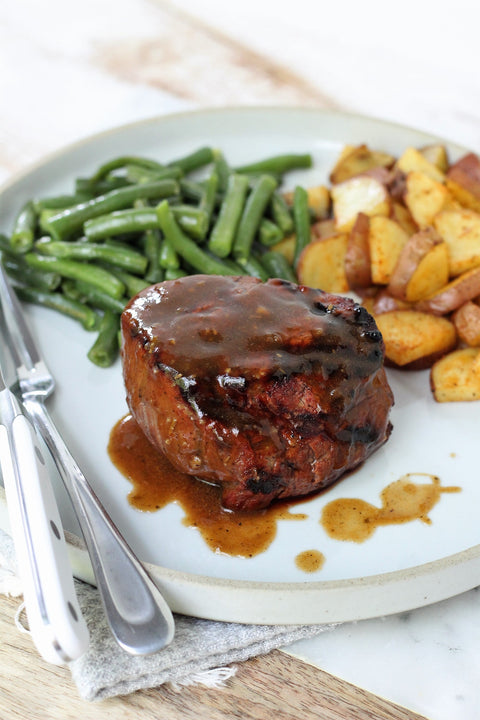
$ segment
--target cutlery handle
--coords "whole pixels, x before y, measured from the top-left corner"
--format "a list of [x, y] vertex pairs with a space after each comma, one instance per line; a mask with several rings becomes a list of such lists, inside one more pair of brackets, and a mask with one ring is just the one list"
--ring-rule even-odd
[[57, 505], [42, 455], [32, 428], [26, 417], [18, 414], [9, 425], [8, 431], [4, 425], [0, 425], [0, 459], [13, 537], [31, 636], [42, 657], [50, 663], [61, 664], [78, 658], [88, 649], [89, 633], [77, 601], [67, 549]]
[[171, 642], [174, 634], [174, 623], [172, 613], [157, 587], [133, 552], [122, 537], [70, 453], [49, 415], [43, 403], [26, 399], [25, 407], [50, 451], [72, 501], [89, 553], [98, 588], [111, 631], [119, 645], [132, 654], [148, 654], [158, 651]]

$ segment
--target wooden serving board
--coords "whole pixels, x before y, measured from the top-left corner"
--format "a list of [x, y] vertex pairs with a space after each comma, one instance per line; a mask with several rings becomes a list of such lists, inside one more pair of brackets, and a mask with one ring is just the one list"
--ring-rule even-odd
[[242, 720], [263, 720], [268, 717], [280, 717], [284, 720], [385, 720], [428, 720], [422, 717], [330, 675], [319, 669], [279, 651], [238, 664], [236, 673], [222, 688], [214, 689], [192, 686], [175, 689], [167, 685], [96, 703], [86, 702], [79, 697], [68, 668], [48, 665], [38, 654], [28, 634], [20, 633], [14, 624], [14, 617], [20, 602], [18, 598], [3, 597], [0, 601], [0, 716], [12, 720], [101, 720], [106, 719], [139, 720], [230, 720], [237, 716], [240, 707]]

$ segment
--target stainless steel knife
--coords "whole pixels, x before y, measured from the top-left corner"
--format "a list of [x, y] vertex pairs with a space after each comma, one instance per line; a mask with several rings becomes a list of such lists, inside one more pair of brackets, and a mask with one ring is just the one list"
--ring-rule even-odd
[[84, 537], [107, 619], [113, 636], [121, 647], [132, 654], [148, 654], [158, 651], [170, 643], [174, 635], [174, 622], [172, 614], [159, 589], [119, 532], [69, 451], [48, 412], [44, 402], [54, 390], [54, 380], [39, 352], [23, 315], [22, 309], [0, 263], [0, 301], [3, 307], [10, 338], [10, 348], [16, 367], [18, 382], [15, 388], [30, 419], [49, 450], [69, 495]]

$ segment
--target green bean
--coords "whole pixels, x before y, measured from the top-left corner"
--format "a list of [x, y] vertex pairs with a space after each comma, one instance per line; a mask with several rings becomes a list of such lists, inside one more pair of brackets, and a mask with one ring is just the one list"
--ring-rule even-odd
[[204, 195], [204, 189], [203, 184], [189, 179], [183, 178], [179, 180], [180, 191], [182, 196], [186, 199], [198, 203], [201, 201]]
[[80, 322], [85, 330], [94, 330], [98, 327], [99, 317], [93, 309], [84, 304], [66, 297], [62, 294], [57, 292], [47, 292], [34, 289], [30, 287], [16, 286], [15, 290], [18, 296], [21, 300], [55, 310]]
[[[121, 314], [123, 311], [128, 301], [127, 296], [120, 299], [113, 298], [102, 292], [95, 287], [83, 281], [66, 280], [62, 285], [62, 289], [67, 295], [69, 291], [72, 297], [79, 299], [83, 302], [85, 302], [94, 307], [104, 311], [109, 310]], [[67, 287], [67, 282], [72, 284]]]
[[53, 210], [57, 212], [92, 199], [93, 195], [91, 192], [79, 192], [72, 195], [61, 195], [38, 199], [34, 201], [34, 205], [35, 209], [38, 214], [45, 210]]
[[258, 180], [248, 196], [245, 205], [238, 227], [233, 246], [233, 254], [235, 258], [247, 258], [250, 253], [251, 247], [266, 208], [276, 187], [276, 182], [268, 175], [262, 175]]
[[259, 229], [258, 236], [260, 243], [266, 246], [270, 246], [274, 245], [283, 239], [284, 235], [280, 228], [272, 221], [267, 218], [262, 218]]
[[[163, 279], [163, 270], [159, 264], [159, 260], [161, 240], [161, 235], [159, 230], [155, 229], [151, 229], [144, 232], [140, 239], [139, 244], [147, 260], [147, 269], [145, 275], [145, 280], [152, 284], [159, 282]], [[137, 199], [134, 205], [135, 208], [142, 208], [147, 206], [147, 201], [141, 199]]]
[[158, 219], [154, 208], [129, 208], [111, 212], [85, 221], [84, 226], [84, 233], [88, 241], [93, 242], [115, 236], [133, 234], [139, 234], [149, 230], [158, 229]]
[[198, 239], [204, 239], [208, 231], [213, 213], [216, 205], [217, 197], [217, 192], [219, 180], [217, 173], [214, 170], [205, 181], [203, 186], [204, 190], [202, 197], [199, 203], [198, 208], [201, 212], [205, 213], [206, 219], [205, 227], [203, 236]]
[[23, 205], [14, 222], [13, 231], [10, 239], [10, 243], [14, 250], [25, 252], [29, 251], [33, 245], [37, 222], [37, 215], [33, 201], [29, 201]]
[[109, 310], [106, 310], [101, 320], [97, 338], [87, 353], [87, 357], [95, 364], [103, 368], [111, 366], [115, 361], [119, 354], [119, 343], [118, 339], [119, 323], [119, 315]]
[[162, 201], [157, 208], [157, 211], [162, 231], [178, 254], [198, 272], [207, 274], [232, 275], [231, 267], [221, 261], [221, 259], [209, 254], [204, 251], [192, 240], [184, 233], [178, 224], [171, 209], [166, 201]]
[[278, 175], [282, 175], [291, 170], [298, 169], [304, 169], [312, 167], [312, 156], [309, 154], [284, 154], [270, 157], [263, 160], [244, 165], [236, 168], [237, 172], [253, 174], [260, 173], [270, 173]]
[[260, 261], [270, 277], [284, 279], [296, 283], [297, 279], [295, 273], [283, 254], [277, 251], [271, 250], [264, 252], [261, 256]]
[[293, 209], [295, 233], [294, 267], [296, 267], [301, 253], [304, 248], [311, 241], [311, 232], [310, 215], [308, 205], [308, 192], [302, 187], [297, 185], [294, 190]]
[[[117, 235], [142, 233], [148, 230], [158, 229], [159, 225], [158, 217], [154, 208], [135, 208], [116, 211], [87, 220], [84, 224], [85, 237], [90, 241], [100, 240]], [[173, 205], [172, 209], [182, 229], [195, 238], [201, 239], [206, 234], [207, 226], [207, 214], [195, 206], [183, 205]]]
[[24, 254], [22, 249], [17, 248], [12, 246], [11, 242], [9, 237], [2, 233], [0, 233], [0, 251], [8, 256], [12, 256], [19, 257]]
[[123, 284], [126, 289], [126, 294], [129, 298], [134, 296], [151, 284], [144, 279], [113, 266], [105, 263], [101, 265], [105, 270], [113, 275]]
[[219, 149], [214, 149], [213, 153], [214, 159], [214, 170], [217, 175], [218, 179], [218, 190], [222, 193], [226, 192], [229, 177], [231, 173], [230, 167], [223, 153]]
[[260, 261], [252, 255], [245, 259], [239, 258], [237, 262], [247, 274], [257, 278], [265, 282], [269, 277], [269, 275], [265, 268]]
[[61, 281], [61, 277], [58, 273], [48, 272], [42, 272], [35, 270], [20, 259], [14, 256], [3, 256], [2, 263], [8, 275], [18, 283], [34, 287], [41, 290], [48, 291], [55, 291], [60, 285]]
[[[222, 264], [226, 267], [230, 269], [230, 274], [235, 275], [248, 275], [249, 273], [244, 270], [240, 264], [236, 260], [231, 257], [227, 257], [221, 259]], [[218, 257], [215, 254], [214, 257]]]
[[183, 177], [183, 172], [180, 167], [165, 167], [161, 169], [155, 169], [143, 167], [132, 164], [126, 166], [126, 177], [132, 184], [156, 181], [166, 179], [171, 179], [178, 180]]
[[151, 159], [135, 156], [120, 156], [122, 157], [117, 157], [101, 165], [91, 177], [86, 180], [91, 186], [96, 184], [115, 170], [122, 169], [128, 166], [136, 165], [137, 167], [154, 170], [162, 170], [165, 166]]
[[72, 242], [43, 240], [36, 243], [36, 247], [41, 254], [51, 256], [62, 259], [85, 260], [91, 261], [102, 260], [131, 272], [139, 274], [144, 274], [147, 268], [148, 262], [147, 258], [139, 252], [130, 248], [116, 247], [109, 245], [92, 243], [81, 241]]
[[113, 176], [104, 180], [100, 180], [93, 185], [88, 178], [77, 178], [75, 182], [75, 193], [88, 193], [90, 197], [93, 197], [106, 194], [107, 192], [126, 187], [130, 187], [132, 183], [125, 177], [119, 177]]
[[180, 268], [176, 269], [172, 268], [168, 268], [165, 272], [165, 276], [164, 279], [167, 280], [172, 280], [179, 279], [179, 278], [187, 276], [188, 273]]
[[170, 241], [167, 237], [163, 237], [161, 241], [159, 260], [160, 266], [166, 270], [175, 270], [180, 269], [180, 259], [177, 253], [173, 247]]
[[271, 179], [275, 181], [277, 187], [282, 183], [282, 176], [271, 172], [265, 173], [260, 172], [256, 173], [239, 173], [244, 174], [248, 178], [250, 190], [254, 188], [259, 179], [265, 175], [268, 175]]
[[111, 212], [128, 208], [137, 198], [160, 199], [174, 194], [180, 190], [176, 180], [161, 180], [156, 182], [139, 184], [117, 189], [65, 210], [52, 217], [46, 217], [42, 225], [43, 229], [57, 240], [61, 240], [81, 229], [85, 222]]
[[86, 296], [81, 292], [77, 286], [77, 281], [67, 278], [62, 280], [61, 285], [61, 291], [64, 295], [66, 297], [70, 299], [84, 303], [86, 302]]
[[145, 276], [145, 280], [152, 284], [160, 282], [163, 278], [163, 270], [160, 265], [160, 251], [162, 240], [160, 232], [156, 230], [149, 230], [144, 233], [142, 241], [143, 250], [148, 263], [147, 270]]
[[273, 221], [275, 222], [282, 231], [284, 235], [288, 235], [294, 232], [294, 223], [291, 211], [289, 206], [282, 194], [277, 191], [275, 191], [272, 197], [270, 208]]
[[201, 241], [204, 238], [208, 230], [209, 217], [207, 211], [200, 207], [195, 207], [185, 204], [179, 205], [172, 205], [171, 208], [176, 220], [182, 229], [190, 236]]
[[243, 175], [232, 173], [228, 180], [226, 192], [220, 207], [218, 216], [211, 231], [208, 246], [210, 250], [221, 258], [225, 258], [230, 254], [234, 241], [237, 230], [245, 205], [248, 188], [248, 179]]
[[202, 147], [195, 151], [167, 164], [170, 167], [174, 166], [178, 167], [186, 174], [187, 174], [212, 162], [214, 158], [214, 153], [211, 147]]
[[57, 272], [63, 277], [79, 280], [83, 280], [93, 285], [103, 292], [110, 295], [115, 298], [121, 298], [124, 294], [125, 286], [117, 277], [100, 266], [78, 261], [38, 255], [32, 252], [25, 254], [25, 261], [33, 268], [39, 270], [45, 270], [49, 272]]
[[124, 168], [126, 172], [125, 177], [129, 183], [134, 184], [140, 184], [146, 182], [150, 182], [154, 179], [158, 179], [156, 175], [156, 171], [147, 168], [143, 168], [135, 165], [129, 165]]
[[114, 238], [106, 238], [104, 242], [105, 245], [122, 250], [127, 250], [132, 248], [132, 243], [122, 239]]

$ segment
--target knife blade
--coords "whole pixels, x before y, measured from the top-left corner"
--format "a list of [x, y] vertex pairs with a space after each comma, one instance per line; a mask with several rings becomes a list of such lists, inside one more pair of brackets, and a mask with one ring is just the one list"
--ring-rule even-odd
[[79, 606], [75, 591], [68, 552], [58, 509], [48, 474], [44, 458], [33, 428], [23, 413], [16, 398], [6, 385], [0, 367], [0, 465], [4, 484], [10, 523], [31, 637], [39, 652], [46, 661], [58, 665], [77, 659], [87, 650], [89, 642], [89, 632]]

